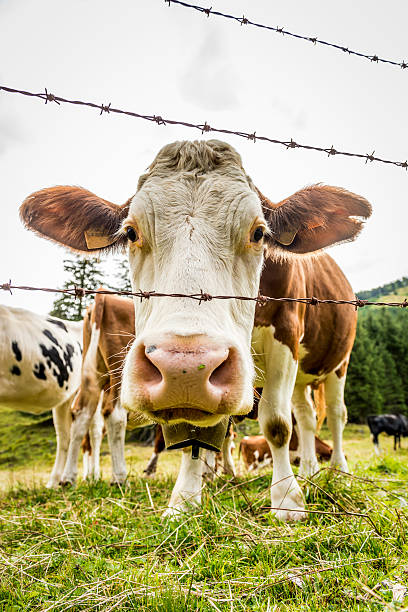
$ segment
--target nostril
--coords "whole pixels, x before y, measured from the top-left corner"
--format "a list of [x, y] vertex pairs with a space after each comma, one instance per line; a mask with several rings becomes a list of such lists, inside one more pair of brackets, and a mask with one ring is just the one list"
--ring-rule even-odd
[[229, 353], [225, 360], [212, 372], [209, 378], [209, 383], [217, 387], [229, 387], [233, 381], [236, 371], [236, 357], [233, 350], [230, 349]]
[[146, 347], [142, 345], [139, 348], [136, 362], [139, 375], [143, 382], [149, 384], [157, 384], [161, 382], [163, 378], [161, 372], [156, 366], [150, 359], [149, 355], [151, 347]]

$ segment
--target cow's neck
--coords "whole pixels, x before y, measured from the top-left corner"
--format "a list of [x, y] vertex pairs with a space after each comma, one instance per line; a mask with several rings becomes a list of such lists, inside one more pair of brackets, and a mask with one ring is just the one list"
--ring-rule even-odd
[[[291, 258], [275, 260], [267, 258], [262, 273], [260, 283], [260, 294], [271, 297], [305, 297], [307, 289], [305, 278], [304, 262], [298, 258]], [[257, 306], [255, 316], [255, 326], [262, 326], [270, 325], [275, 316], [284, 306], [286, 312], [293, 309], [296, 310], [301, 304], [290, 304], [283, 302], [269, 302], [264, 306]]]

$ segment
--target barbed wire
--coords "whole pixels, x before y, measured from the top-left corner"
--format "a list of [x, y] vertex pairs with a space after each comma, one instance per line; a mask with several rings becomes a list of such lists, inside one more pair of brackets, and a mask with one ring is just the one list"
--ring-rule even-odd
[[256, 302], [259, 306], [263, 306], [270, 302], [275, 302], [302, 303], [307, 305], [316, 306], [320, 304], [325, 304], [352, 305], [357, 309], [366, 306], [381, 306], [400, 307], [404, 308], [408, 307], [408, 302], [406, 298], [401, 302], [374, 302], [357, 298], [353, 300], [320, 299], [315, 297], [294, 298], [290, 297], [272, 297], [259, 294], [255, 297], [230, 295], [212, 295], [201, 290], [200, 293], [189, 294], [181, 293], [165, 293], [153, 291], [144, 291], [140, 290], [136, 292], [101, 289], [96, 290], [75, 286], [71, 288], [61, 289], [26, 286], [13, 285], [11, 280], [7, 283], [0, 284], [0, 290], [8, 291], [12, 295], [12, 290], [39, 291], [66, 294], [81, 299], [88, 295], [118, 295], [128, 297], [136, 297], [141, 300], [159, 297], [180, 298], [187, 298], [200, 302], [208, 302], [214, 300], [232, 300], [251, 301]]
[[375, 54], [367, 54], [357, 51], [352, 50], [343, 45], [333, 43], [314, 37], [307, 36], [291, 32], [282, 27], [274, 27], [252, 21], [245, 16], [240, 17], [214, 10], [212, 8], [205, 8], [201, 6], [192, 4], [178, 0], [163, 0], [167, 5], [175, 4], [198, 11], [207, 15], [208, 18], [211, 15], [222, 17], [238, 22], [241, 25], [248, 25], [263, 29], [269, 30], [282, 35], [291, 37], [309, 42], [315, 45], [319, 44], [328, 47], [333, 48], [348, 54], [364, 58], [378, 64], [379, 63], [389, 64], [404, 69], [408, 68], [408, 62], [404, 61], [400, 62], [382, 58]]
[[44, 92], [37, 93], [29, 91], [17, 89], [2, 85], [0, 85], [0, 90], [9, 93], [14, 93], [44, 100], [45, 104], [52, 102], [59, 105], [63, 103], [99, 109], [101, 115], [104, 113], [111, 114], [111, 113], [124, 115], [156, 123], [163, 126], [170, 125], [174, 125], [186, 127], [199, 130], [202, 134], [212, 132], [221, 134], [234, 135], [254, 142], [259, 141], [282, 145], [287, 149], [300, 149], [325, 153], [330, 157], [338, 155], [343, 156], [363, 159], [367, 162], [378, 162], [408, 169], [408, 161], [393, 161], [375, 156], [375, 150], [370, 154], [355, 153], [338, 150], [332, 146], [330, 147], [322, 147], [303, 144], [298, 143], [292, 139], [284, 141], [266, 136], [258, 135], [255, 131], [251, 133], [210, 126], [206, 121], [200, 124], [196, 124], [180, 120], [174, 120], [157, 115], [147, 115], [112, 107], [111, 103], [107, 104], [100, 104], [65, 98], [51, 93], [45, 88]]

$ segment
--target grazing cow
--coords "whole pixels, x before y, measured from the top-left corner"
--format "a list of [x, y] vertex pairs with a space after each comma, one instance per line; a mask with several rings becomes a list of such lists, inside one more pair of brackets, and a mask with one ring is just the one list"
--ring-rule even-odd
[[127, 474], [124, 453], [124, 443], [127, 421], [127, 414], [120, 404], [120, 388], [122, 367], [128, 344], [133, 340], [134, 320], [134, 310], [133, 301], [129, 299], [110, 295], [97, 294], [94, 302], [88, 309], [84, 318], [84, 350], [81, 385], [72, 407], [73, 422], [71, 430], [71, 437], [66, 464], [61, 480], [62, 484], [74, 484], [77, 478], [79, 450], [85, 434], [89, 431], [90, 443], [93, 453], [93, 465], [86, 468], [87, 475], [92, 467], [93, 478], [99, 478], [99, 452], [103, 428], [97, 412], [98, 402], [101, 402], [101, 412], [105, 420], [112, 461], [112, 484], [122, 484], [126, 479]]
[[[263, 435], [256, 435], [252, 436], [246, 436], [241, 440], [239, 448], [239, 456], [242, 456], [245, 467], [249, 471], [255, 470], [270, 464], [272, 459], [271, 450], [266, 439]], [[325, 461], [329, 461], [332, 455], [332, 448], [317, 436], [315, 436], [315, 449], [317, 457], [321, 460]], [[290, 457], [291, 462], [295, 464], [299, 463], [299, 439], [296, 432], [296, 428], [293, 427], [289, 445]]]
[[65, 321], [52, 316], [34, 314], [28, 310], [0, 305], [0, 406], [34, 414], [39, 414], [52, 410], [57, 442], [57, 450], [54, 466], [47, 484], [48, 488], [57, 486], [62, 474], [67, 454], [70, 433], [71, 419], [69, 408], [80, 382], [81, 369], [82, 323]]
[[383, 414], [381, 415], [371, 415], [367, 417], [367, 422], [371, 433], [373, 437], [374, 448], [376, 454], [380, 454], [378, 435], [383, 432], [394, 437], [394, 450], [397, 450], [397, 442], [399, 442], [399, 446], [401, 449], [401, 436], [408, 436], [408, 419], [405, 415], [399, 414]]
[[[331, 458], [333, 453], [333, 449], [324, 441], [315, 434], [315, 450], [317, 458], [321, 461], [329, 461]], [[295, 423], [292, 430], [292, 434], [290, 442], [289, 448], [291, 452], [291, 459], [292, 463], [297, 464], [300, 462], [300, 457], [299, 438], [297, 432], [298, 428]]]
[[[89, 253], [128, 246], [131, 282], [134, 290], [155, 291], [171, 294], [223, 294], [241, 296], [267, 295], [277, 297], [355, 298], [350, 286], [333, 259], [318, 251], [330, 245], [355, 239], [372, 210], [366, 199], [340, 188], [318, 185], [307, 187], [275, 205], [261, 194], [244, 171], [240, 156], [230, 145], [216, 140], [171, 143], [160, 151], [146, 173], [140, 177], [136, 194], [120, 207], [80, 187], [63, 186], [47, 188], [30, 195], [21, 206], [21, 216], [26, 227], [76, 251]], [[305, 518], [303, 497], [289, 461], [292, 399], [301, 437], [301, 472], [308, 475], [317, 468], [314, 446], [315, 416], [308, 385], [325, 379], [328, 424], [333, 434], [333, 463], [347, 469], [341, 445], [345, 416], [343, 394], [346, 371], [357, 323], [354, 306], [269, 302], [261, 307], [253, 301], [206, 299], [204, 304], [188, 298], [153, 297], [135, 301], [135, 339], [125, 361], [121, 391], [122, 404], [138, 422], [161, 422], [167, 430], [189, 423], [194, 433], [226, 422], [227, 416], [245, 414], [251, 410], [254, 378], [263, 390], [258, 419], [272, 451], [274, 467], [270, 503], [277, 517], [284, 520]], [[202, 467], [187, 450], [168, 506], [170, 516], [201, 500]]]

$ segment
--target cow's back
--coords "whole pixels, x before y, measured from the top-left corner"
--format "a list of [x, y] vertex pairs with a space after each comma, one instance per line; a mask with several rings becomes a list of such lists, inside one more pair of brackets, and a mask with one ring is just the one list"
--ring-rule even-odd
[[71, 398], [79, 386], [81, 366], [81, 324], [68, 322], [46, 315], [39, 315], [24, 309], [0, 306], [0, 405], [27, 412], [42, 413]]

